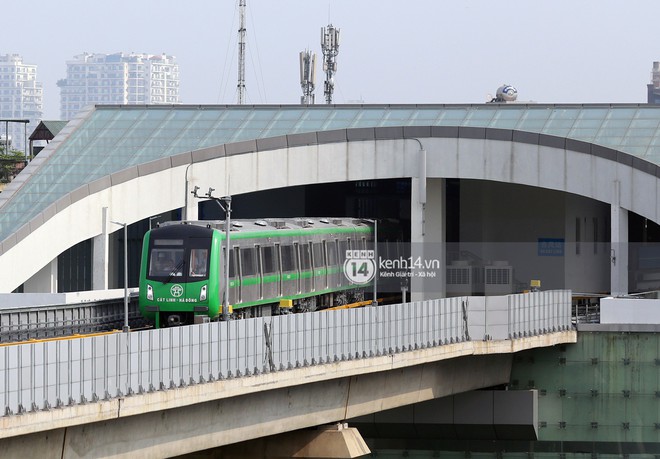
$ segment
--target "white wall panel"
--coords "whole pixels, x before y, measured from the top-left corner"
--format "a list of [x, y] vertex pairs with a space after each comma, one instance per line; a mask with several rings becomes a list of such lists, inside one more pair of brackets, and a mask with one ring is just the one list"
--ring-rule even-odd
[[288, 157], [288, 149], [275, 150], [259, 152], [257, 156], [257, 189], [260, 190], [285, 187], [287, 185]]
[[288, 186], [293, 186], [311, 183], [318, 183], [319, 155], [319, 151], [323, 146], [304, 146], [302, 147], [289, 148], [288, 163]]
[[657, 221], [657, 189], [658, 179], [644, 172], [637, 170], [632, 170], [631, 196], [634, 196], [630, 210], [638, 214]]
[[486, 140], [468, 139], [459, 139], [458, 164], [458, 173], [460, 178], [473, 178], [477, 179], [485, 177], [485, 165], [486, 161], [485, 154], [485, 148]]
[[[427, 138], [420, 139], [427, 153], [427, 176], [431, 177], [446, 178], [455, 178], [459, 176], [459, 139], [453, 138]], [[416, 164], [411, 161], [406, 163], [406, 174], [417, 174]], [[415, 141], [413, 145], [418, 145]]]
[[346, 143], [337, 143], [335, 144], [325, 144], [317, 147], [313, 146], [308, 147], [310, 154], [314, 154], [318, 156], [318, 160], [317, 165], [318, 169], [316, 173], [318, 178], [318, 182], [324, 183], [331, 182], [342, 182], [349, 180], [348, 175], [348, 148]]
[[555, 148], [539, 146], [539, 184], [541, 187], [563, 191], [565, 191], [565, 151]]
[[361, 180], [367, 177], [376, 177], [376, 166], [375, 141], [361, 141], [357, 142], [347, 142], [347, 175], [349, 180]]
[[516, 183], [534, 186], [539, 186], [540, 180], [539, 149], [538, 145], [518, 143], [513, 143], [512, 148], [512, 175], [511, 180]]
[[588, 197], [592, 197], [591, 180], [591, 176], [590, 172], [592, 167], [591, 156], [581, 153], [566, 150], [565, 155], [566, 160], [565, 171], [565, 175], [566, 191]]
[[485, 161], [485, 179], [506, 182], [512, 181], [512, 170], [513, 150], [511, 142], [499, 141], [487, 141], [484, 147]]

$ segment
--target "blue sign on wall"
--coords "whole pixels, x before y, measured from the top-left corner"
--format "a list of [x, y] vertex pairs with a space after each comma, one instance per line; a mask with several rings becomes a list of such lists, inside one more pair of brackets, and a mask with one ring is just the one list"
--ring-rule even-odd
[[564, 256], [564, 238], [538, 238], [537, 252], [538, 256]]

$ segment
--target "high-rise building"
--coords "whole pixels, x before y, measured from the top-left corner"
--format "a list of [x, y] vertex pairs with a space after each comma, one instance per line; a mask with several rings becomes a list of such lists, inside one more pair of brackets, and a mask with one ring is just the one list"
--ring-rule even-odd
[[660, 62], [656, 61], [653, 62], [653, 66], [651, 74], [651, 83], [647, 85], [647, 102], [650, 104], [660, 104]]
[[[2, 146], [8, 145], [12, 149], [23, 151], [28, 137], [40, 121], [43, 115], [43, 84], [37, 81], [37, 65], [24, 64], [22, 56], [15, 54], [0, 55], [0, 117], [3, 121], [0, 125], [0, 139]], [[11, 122], [7, 120], [29, 120], [29, 123]]]
[[60, 111], [62, 119], [71, 120], [79, 110], [91, 104], [179, 104], [179, 68], [174, 56], [162, 55], [116, 53], [112, 54], [92, 54], [84, 53], [67, 62], [67, 78], [57, 81], [60, 88]]

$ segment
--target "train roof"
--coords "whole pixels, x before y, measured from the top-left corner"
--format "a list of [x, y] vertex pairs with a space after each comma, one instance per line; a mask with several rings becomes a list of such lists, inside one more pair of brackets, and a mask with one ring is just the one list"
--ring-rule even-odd
[[[372, 227], [372, 222], [364, 219], [346, 218], [308, 218], [275, 218], [253, 219], [231, 219], [231, 230], [232, 234], [240, 234], [261, 233], [267, 231], [292, 230], [297, 232], [309, 230], [311, 233], [315, 230], [325, 231], [334, 229], [339, 232], [347, 230], [353, 230], [357, 229], [368, 230]], [[173, 221], [160, 223], [160, 226], [181, 225], [191, 225], [202, 226], [222, 231], [225, 230], [225, 220], [190, 220], [188, 221]]]

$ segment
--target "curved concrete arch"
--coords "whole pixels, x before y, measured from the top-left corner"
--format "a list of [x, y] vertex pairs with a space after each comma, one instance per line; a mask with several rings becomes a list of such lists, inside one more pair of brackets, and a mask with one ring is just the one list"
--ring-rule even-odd
[[488, 180], [533, 186], [572, 193], [598, 200], [639, 214], [656, 222], [660, 221], [658, 202], [660, 167], [619, 151], [566, 138], [502, 129], [428, 126], [343, 129], [292, 135], [233, 143], [177, 155], [132, 167], [85, 185], [64, 196], [0, 244], [0, 292], [9, 292], [36, 274], [44, 284], [52, 274], [50, 266], [61, 252], [84, 240], [96, 237], [95, 257], [107, 256], [107, 234], [119, 229], [112, 221], [131, 223], [174, 208], [190, 207], [188, 190], [195, 185], [205, 189], [212, 185], [219, 194], [236, 194], [299, 185], [344, 181], [397, 178], [464, 178]]

